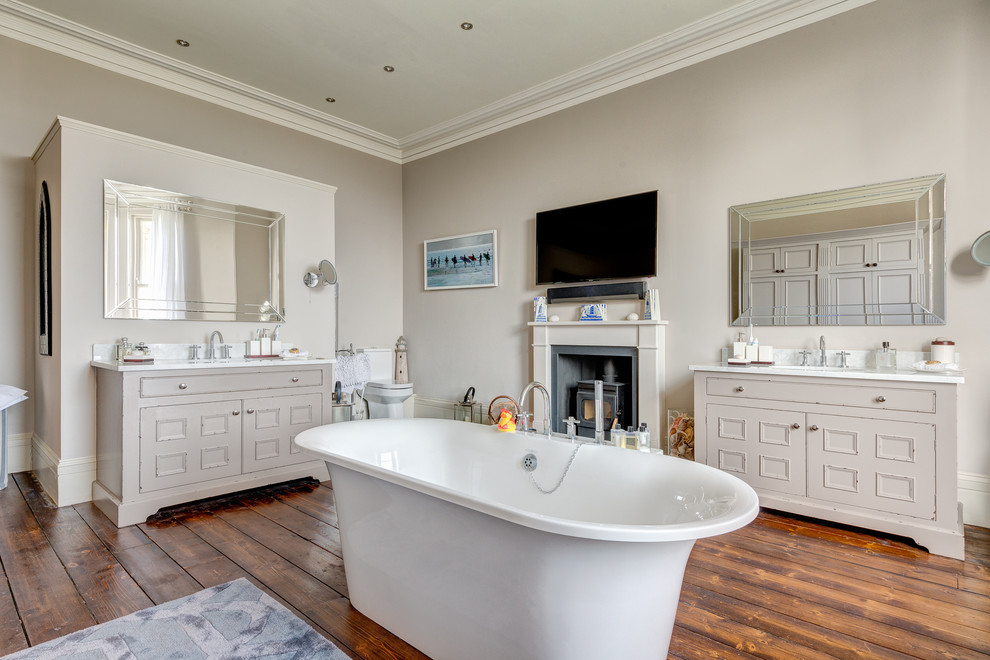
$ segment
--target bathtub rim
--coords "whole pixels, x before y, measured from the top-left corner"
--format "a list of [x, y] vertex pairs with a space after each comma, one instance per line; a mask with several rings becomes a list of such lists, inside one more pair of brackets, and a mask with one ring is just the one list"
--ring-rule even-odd
[[[658, 454], [642, 458], [683, 461], [692, 470], [731, 482], [737, 495], [728, 512], [711, 519], [678, 523], [646, 525], [603, 523], [575, 520], [536, 513], [514, 506], [496, 503], [428, 481], [379, 466], [316, 446], [326, 431], [340, 425], [327, 424], [300, 432], [294, 440], [299, 448], [326, 461], [330, 470], [336, 465], [474, 510], [507, 521], [545, 532], [592, 540], [627, 542], [668, 542], [700, 539], [727, 533], [745, 526], [755, 519], [759, 512], [759, 500], [755, 491], [747, 484], [733, 475], [703, 464]], [[385, 419], [353, 421], [343, 424], [359, 424], [369, 427], [408, 424], [441, 423], [445, 425], [469, 424], [461, 421], [427, 418], [409, 419]], [[526, 436], [540, 441], [568, 443], [566, 439], [547, 439], [540, 436]], [[481, 425], [471, 424], [479, 428], [474, 432], [487, 432]], [[500, 433], [493, 427], [488, 427], [494, 433]]]

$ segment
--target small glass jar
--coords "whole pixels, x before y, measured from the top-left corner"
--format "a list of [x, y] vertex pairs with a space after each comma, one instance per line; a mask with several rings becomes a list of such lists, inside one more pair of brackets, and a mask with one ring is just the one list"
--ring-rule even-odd
[[876, 352], [876, 369], [879, 371], [891, 372], [896, 370], [897, 363], [896, 360], [896, 350], [889, 347], [889, 342], [882, 342], [882, 348]]

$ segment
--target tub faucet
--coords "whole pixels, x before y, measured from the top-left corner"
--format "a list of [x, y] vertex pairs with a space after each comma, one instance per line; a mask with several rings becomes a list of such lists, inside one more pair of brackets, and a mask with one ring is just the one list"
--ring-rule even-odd
[[527, 413], [524, 408], [526, 396], [533, 390], [537, 390], [542, 393], [544, 401], [544, 434], [549, 438], [551, 434], [550, 405], [550, 399], [549, 394], [544, 385], [534, 380], [525, 386], [518, 400], [518, 404], [520, 408], [519, 416], [523, 423], [523, 431], [532, 431], [529, 427], [529, 419], [526, 415], [532, 415], [532, 413]]
[[209, 337], [207, 356], [207, 359], [212, 360], [217, 358], [216, 352], [217, 344], [214, 343], [214, 338], [218, 339], [222, 353], [224, 352], [225, 346], [223, 337], [219, 330], [214, 330]]
[[824, 334], [820, 338], [820, 360], [823, 367], [827, 366], [827, 361], [826, 344]]
[[603, 381], [599, 380], [594, 380], [595, 406], [595, 442], [598, 444], [604, 444], [604, 429], [603, 410], [604, 404], [603, 385]]

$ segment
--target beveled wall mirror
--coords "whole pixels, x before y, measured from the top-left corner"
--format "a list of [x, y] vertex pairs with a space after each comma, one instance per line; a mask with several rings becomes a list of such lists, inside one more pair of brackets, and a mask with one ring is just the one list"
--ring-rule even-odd
[[945, 324], [945, 175], [929, 176], [729, 207], [730, 325], [924, 325]]
[[284, 320], [284, 214], [131, 184], [104, 180], [104, 229], [105, 318], [279, 322]]

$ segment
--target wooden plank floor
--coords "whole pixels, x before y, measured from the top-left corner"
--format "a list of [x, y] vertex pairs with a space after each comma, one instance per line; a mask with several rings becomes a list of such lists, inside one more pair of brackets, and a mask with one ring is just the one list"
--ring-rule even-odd
[[[355, 659], [426, 657], [352, 608], [349, 603], [330, 484], [298, 483], [253, 491], [177, 509], [144, 524], [118, 529], [90, 503], [55, 509], [29, 473], [19, 473], [0, 494], [0, 655], [243, 576], [284, 604]], [[741, 531], [697, 542], [687, 569], [670, 652], [671, 658], [990, 658], [990, 530], [968, 526], [966, 562], [929, 555], [903, 541], [766, 511], [752, 524]]]

